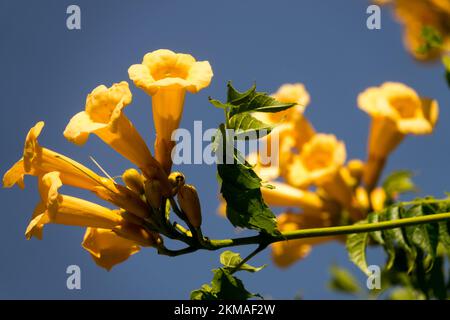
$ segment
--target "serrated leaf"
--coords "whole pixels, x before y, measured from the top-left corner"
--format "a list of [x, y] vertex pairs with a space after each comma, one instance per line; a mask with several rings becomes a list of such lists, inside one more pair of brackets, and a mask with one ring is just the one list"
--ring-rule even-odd
[[[427, 262], [428, 264], [427, 269], [430, 269], [434, 260], [436, 256], [436, 252], [438, 241], [438, 233], [439, 231], [437, 223], [429, 223], [429, 224], [410, 226], [405, 227], [406, 233], [407, 238], [409, 242], [415, 245], [427, 254]], [[404, 216], [405, 218], [422, 216], [426, 214], [433, 214], [431, 207], [424, 204], [425, 205], [417, 205], [412, 207], [405, 212]]]
[[446, 250], [449, 255], [450, 253], [450, 229], [449, 224], [447, 221], [443, 221], [439, 223], [439, 239], [442, 244]]
[[335, 266], [330, 267], [331, 279], [329, 283], [329, 287], [334, 291], [346, 293], [353, 294], [357, 293], [361, 291], [361, 287], [360, 287], [358, 282], [354, 276], [347, 270], [343, 268]]
[[234, 129], [234, 139], [257, 139], [269, 134], [273, 128], [273, 126], [265, 123], [257, 119], [248, 113], [242, 114], [236, 114], [230, 118], [228, 124], [227, 129]]
[[264, 202], [260, 189], [261, 185], [261, 180], [251, 168], [240, 164], [220, 164], [217, 166], [219, 175], [222, 180], [221, 189], [221, 193], [227, 204], [226, 213], [229, 220], [234, 226], [252, 229], [275, 236], [280, 234], [278, 230], [275, 216], [268, 206]]
[[226, 269], [222, 268], [214, 269], [212, 271], [214, 275], [213, 279], [210, 284], [205, 284], [199, 289], [192, 291], [190, 297], [193, 300], [246, 300], [253, 297], [262, 297], [258, 294], [253, 294], [247, 291], [244, 286], [241, 280], [235, 277], [231, 274]]
[[271, 97], [265, 93], [261, 93], [257, 92], [254, 96], [248, 103], [241, 104], [241, 105], [231, 110], [230, 114], [233, 115], [242, 113], [253, 112], [266, 112], [273, 113], [283, 111], [294, 106], [296, 103], [282, 103]]
[[[358, 233], [356, 234], [351, 234], [347, 236], [346, 244], [347, 252], [348, 250], [350, 260], [363, 271], [366, 275], [370, 275], [370, 271], [368, 269], [366, 258], [366, 248], [368, 243], [369, 235], [368, 233]], [[368, 221], [363, 220], [356, 223], [357, 224], [364, 224]]]
[[[407, 258], [408, 268], [408, 272], [411, 272], [414, 267], [417, 253], [414, 247], [410, 247], [405, 238], [403, 232], [401, 228], [395, 228], [393, 229], [388, 229], [383, 231], [384, 238], [388, 244], [389, 250], [393, 250], [393, 254], [391, 253], [390, 257], [393, 257], [389, 260], [392, 264], [395, 257], [395, 244], [405, 251]], [[399, 207], [389, 207], [385, 212], [383, 221], [389, 221], [396, 220], [401, 218], [403, 208]], [[390, 269], [391, 265], [388, 264], [387, 269]]]
[[221, 102], [220, 101], [215, 99], [209, 98], [209, 102], [214, 106], [221, 109], [225, 109], [234, 107], [233, 105], [225, 103], [225, 104]]
[[212, 290], [212, 289], [208, 284], [204, 284], [200, 289], [195, 290], [191, 292], [190, 297], [191, 300], [217, 300], [217, 296], [216, 295]]
[[[223, 252], [220, 256], [220, 260], [221, 264], [225, 267], [222, 268], [232, 271], [230, 270], [235, 270], [235, 269], [242, 261], [242, 259], [239, 253], [236, 253], [228, 250]], [[244, 264], [238, 268], [236, 271], [246, 271], [254, 273], [259, 271], [266, 267], [266, 265], [264, 265], [260, 267], [255, 267], [248, 264]]]
[[410, 192], [415, 192], [417, 189], [413, 181], [412, 182], [413, 173], [409, 171], [403, 171], [396, 171], [391, 173], [383, 182], [382, 186], [386, 193], [390, 198], [396, 198], [398, 195]]
[[406, 287], [400, 287], [402, 288], [397, 288], [392, 291], [388, 299], [391, 300], [426, 300], [426, 296], [421, 292], [412, 288]]
[[246, 300], [255, 296], [255, 295], [247, 291], [244, 286], [241, 280], [229, 274], [229, 272], [222, 268], [213, 269], [214, 277], [211, 283], [212, 289], [216, 294], [217, 298], [221, 300]]
[[255, 94], [256, 92], [256, 84], [253, 84], [251, 88], [246, 91], [242, 92], [240, 92], [233, 87], [231, 82], [227, 82], [227, 103], [237, 106], [244, 103], [248, 103]]

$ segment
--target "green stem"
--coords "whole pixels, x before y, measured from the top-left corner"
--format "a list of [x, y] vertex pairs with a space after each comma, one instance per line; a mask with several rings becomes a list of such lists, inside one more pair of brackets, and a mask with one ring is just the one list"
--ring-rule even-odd
[[[255, 236], [230, 239], [216, 240], [209, 240], [209, 247], [190, 247], [180, 250], [167, 250], [167, 255], [174, 256], [190, 253], [200, 249], [213, 251], [228, 247], [258, 244], [267, 246], [268, 244], [282, 241], [318, 237], [344, 235], [369, 232], [408, 226], [436, 222], [446, 220], [450, 220], [450, 213], [442, 213], [416, 217], [399, 219], [390, 221], [386, 221], [375, 223], [371, 223], [323, 228], [315, 228], [284, 232], [277, 236], [272, 237], [267, 235], [262, 234]], [[166, 254], [164, 251], [159, 253]], [[255, 254], [259, 252], [257, 250]]]
[[235, 267], [230, 273], [231, 274], [235, 273], [237, 271], [246, 263], [260, 252], [264, 250], [268, 245], [267, 243], [262, 243], [253, 251], [237, 265]]
[[450, 219], [450, 213], [439, 213], [441, 214], [436, 214], [381, 222], [376, 223], [322, 228], [315, 228], [284, 232], [282, 232], [280, 236], [270, 237], [260, 235], [256, 236], [231, 239], [217, 240], [210, 240], [211, 247], [215, 250], [222, 248], [233, 246], [256, 244], [266, 241], [272, 243], [281, 241], [307, 238], [331, 236], [352, 234], [357, 233], [362, 233], [381, 230], [390, 229], [412, 225], [441, 221]]

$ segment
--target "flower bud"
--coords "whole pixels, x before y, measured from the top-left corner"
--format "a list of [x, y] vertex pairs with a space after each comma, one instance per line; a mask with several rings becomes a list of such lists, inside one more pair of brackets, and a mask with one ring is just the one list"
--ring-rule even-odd
[[349, 170], [351, 176], [358, 181], [360, 181], [362, 177], [364, 170], [364, 162], [358, 159], [353, 159], [349, 161], [347, 165], [347, 169]]
[[181, 208], [186, 215], [189, 221], [195, 228], [199, 228], [202, 222], [200, 202], [197, 192], [194, 186], [190, 185], [183, 185], [179, 188], [177, 198], [178, 198], [178, 202]]
[[139, 194], [143, 194], [144, 192], [143, 177], [136, 169], [132, 168], [125, 171], [122, 176], [122, 179], [127, 187], [133, 191]]
[[176, 195], [180, 187], [181, 188], [185, 183], [185, 177], [183, 173], [179, 172], [173, 172], [169, 175], [168, 179], [172, 189], [172, 195]]
[[120, 236], [133, 241], [142, 246], [151, 247], [155, 247], [160, 241], [160, 237], [158, 233], [150, 231], [147, 231], [140, 226], [129, 223], [125, 223], [118, 226], [113, 229], [114, 232]]
[[145, 194], [147, 202], [152, 208], [156, 208], [156, 209], [160, 208], [162, 201], [162, 199], [161, 184], [159, 180], [149, 180], [145, 181]]
[[360, 207], [365, 210], [367, 210], [369, 207], [370, 206], [369, 201], [369, 197], [367, 192], [365, 188], [360, 186], [356, 188], [355, 192], [355, 196], [359, 207]]
[[372, 207], [374, 211], [382, 211], [385, 206], [386, 199], [387, 197], [385, 192], [383, 188], [378, 187], [373, 190], [370, 194], [370, 199]]

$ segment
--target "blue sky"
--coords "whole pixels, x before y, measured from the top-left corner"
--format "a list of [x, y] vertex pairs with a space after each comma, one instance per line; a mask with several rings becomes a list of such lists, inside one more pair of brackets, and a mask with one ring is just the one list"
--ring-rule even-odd
[[[0, 122], [1, 172], [6, 171], [20, 156], [26, 131], [38, 121], [43, 120], [47, 123], [40, 140], [41, 144], [86, 163], [93, 155], [109, 173], [116, 176], [131, 165], [93, 137], [83, 149], [71, 144], [61, 135], [69, 119], [83, 108], [86, 95], [98, 85], [128, 80], [127, 69], [132, 64], [140, 62], [145, 53], [161, 48], [190, 53], [200, 60], [209, 60], [215, 73], [211, 86], [196, 95], [187, 95], [182, 127], [192, 129], [194, 120], [202, 120], [204, 128], [215, 128], [222, 120], [222, 113], [207, 103], [207, 96], [224, 99], [227, 80], [231, 80], [239, 88], [246, 89], [256, 80], [259, 90], [272, 92], [285, 82], [303, 82], [312, 97], [306, 114], [318, 131], [335, 134], [346, 142], [349, 158], [364, 158], [369, 118], [356, 107], [356, 95], [369, 86], [378, 85], [385, 81], [400, 81], [412, 86], [422, 95], [438, 99], [441, 107], [440, 121], [433, 136], [408, 137], [389, 160], [387, 171], [407, 168], [415, 170], [422, 195], [432, 194], [438, 196], [448, 190], [449, 136], [450, 128], [443, 125], [448, 117], [449, 92], [443, 80], [441, 66], [417, 64], [405, 51], [401, 42], [401, 29], [393, 20], [387, 9], [382, 9], [382, 30], [367, 30], [366, 24], [367, 1], [304, 0], [252, 1], [146, 1], [142, 0], [50, 1], [0, 1]], [[109, 272], [97, 267], [80, 245], [84, 231], [79, 228], [52, 225], [46, 228], [44, 240], [25, 241], [24, 231], [38, 197], [35, 179], [28, 176], [24, 192], [17, 188], [0, 191], [0, 197], [3, 208], [0, 230], [0, 298], [42, 298], [187, 299], [189, 292], [212, 279], [210, 270], [218, 266], [218, 253], [202, 252], [175, 258], [157, 256], [152, 249], [144, 250]], [[315, 248], [309, 257], [286, 270], [281, 270], [271, 264], [268, 250], [255, 258], [253, 264], [270, 263], [261, 273], [240, 275], [250, 291], [278, 299], [290, 299], [300, 292], [304, 298], [346, 298], [327, 291], [328, 271], [331, 262], [347, 266], [364, 281], [359, 271], [349, 263], [343, 245], [331, 244]], [[179, 168], [185, 173], [189, 182], [197, 186], [201, 195], [205, 233], [212, 238], [228, 237], [236, 233], [228, 222], [216, 215], [217, 189], [214, 166], [186, 165]], [[133, 104], [127, 108], [127, 114], [150, 144], [154, 137], [149, 96], [132, 86]], [[66, 288], [66, 267], [72, 264], [80, 265], [82, 275], [82, 289], [71, 291]], [[75, 3], [81, 7], [81, 30], [69, 31], [66, 27], [66, 7]], [[66, 187], [65, 192], [93, 200], [94, 196]], [[374, 251], [368, 262], [382, 263], [383, 256]], [[249, 247], [237, 249], [244, 255], [250, 251]]]

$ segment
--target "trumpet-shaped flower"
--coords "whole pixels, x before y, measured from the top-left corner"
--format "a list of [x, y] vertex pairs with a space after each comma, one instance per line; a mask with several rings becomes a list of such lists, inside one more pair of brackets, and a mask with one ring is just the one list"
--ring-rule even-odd
[[15, 163], [5, 174], [3, 178], [3, 183], [4, 187], [11, 187], [17, 183], [22, 189], [24, 186], [24, 175], [26, 174], [41, 177], [47, 173], [55, 171], [59, 172], [59, 177], [63, 184], [89, 190], [95, 192], [99, 197], [127, 210], [136, 215], [142, 217], [147, 217], [149, 210], [139, 195], [129, 189], [116, 184], [111, 180], [100, 176], [83, 165], [70, 158], [43, 147], [39, 144], [38, 139], [45, 122], [38, 122], [34, 127], [30, 129], [27, 135], [22, 159]]
[[337, 140], [334, 135], [322, 134], [316, 134], [313, 138], [303, 146], [300, 155], [295, 156], [288, 167], [288, 180], [290, 184], [300, 188], [304, 188], [313, 184], [324, 189], [329, 196], [337, 201], [346, 208], [350, 207], [352, 203], [352, 194], [351, 189], [347, 183], [346, 184], [344, 165], [346, 157], [346, 152], [344, 143]]
[[168, 174], [172, 166], [171, 153], [174, 143], [171, 139], [172, 132], [178, 128], [181, 119], [186, 91], [191, 93], [195, 93], [208, 86], [213, 75], [211, 67], [208, 61], [196, 61], [195, 58], [188, 54], [175, 53], [169, 50], [161, 49], [146, 54], [143, 59], [142, 63], [133, 65], [128, 69], [130, 79], [134, 81], [135, 85], [143, 90], [152, 97], [152, 101], [153, 119], [156, 131], [155, 152], [156, 159], [162, 164]]
[[153, 177], [158, 176], [160, 166], [153, 157], [145, 142], [131, 122], [123, 112], [124, 107], [131, 103], [132, 95], [127, 82], [124, 81], [119, 83], [114, 84], [109, 88], [103, 85], [98, 86], [87, 96], [85, 110], [77, 114], [71, 119], [64, 132], [64, 136], [70, 141], [76, 144], [81, 145], [87, 141], [89, 134], [94, 133], [103, 141], [120, 154], [139, 167], [147, 177]]
[[[307, 256], [313, 248], [311, 246], [338, 239], [336, 237], [322, 237], [318, 238], [313, 238], [290, 240], [283, 241], [272, 244], [272, 258], [275, 264], [280, 267], [285, 268], [291, 265], [295, 262]], [[333, 216], [326, 212], [319, 213], [306, 211], [299, 214], [290, 212], [284, 213], [277, 217], [278, 229], [283, 232], [296, 231], [294, 230], [314, 228], [327, 227], [336, 223], [333, 219]]]
[[286, 110], [280, 112], [272, 113], [265, 113], [270, 123], [278, 123], [284, 120], [288, 122], [292, 120], [296, 120], [301, 117], [302, 117], [305, 110], [310, 101], [310, 97], [308, 92], [303, 84], [299, 83], [290, 84], [284, 84], [278, 89], [276, 93], [272, 94], [272, 97], [281, 102], [286, 103], [296, 103], [296, 105]]
[[3, 181], [4, 187], [11, 187], [17, 183], [22, 189], [24, 186], [24, 175], [28, 175], [41, 176], [52, 171], [58, 171], [60, 174], [60, 179], [64, 184], [90, 190], [99, 185], [108, 182], [108, 180], [98, 175], [94, 172], [83, 165], [65, 156], [43, 147], [39, 145], [38, 138], [44, 126], [44, 122], [40, 121], [28, 131], [24, 146], [23, 157], [17, 162], [4, 174]]
[[94, 203], [71, 196], [60, 194], [58, 190], [62, 186], [62, 182], [60, 178], [60, 173], [55, 171], [43, 175], [39, 181], [39, 189], [41, 201], [37, 206], [33, 214], [33, 217], [27, 228], [26, 233], [27, 240], [33, 236], [42, 238], [42, 229], [45, 224], [51, 223], [87, 227], [94, 227], [99, 228], [112, 229], [124, 222], [124, 220], [118, 210], [112, 210]]
[[[403, 41], [410, 54], [417, 59], [426, 61], [436, 59], [446, 52], [450, 51], [450, 27], [448, 23], [450, 16], [450, 2], [447, 0], [394, 0], [388, 2], [392, 3], [395, 18], [404, 26]], [[424, 50], [420, 50], [424, 43], [423, 30], [424, 27], [431, 27], [438, 32], [442, 40], [442, 46], [437, 46]]]
[[114, 230], [90, 227], [86, 230], [82, 245], [91, 255], [96, 264], [108, 270], [108, 271], [115, 265], [125, 261], [132, 255], [140, 251], [141, 246], [155, 246], [158, 240], [158, 236], [155, 234], [150, 234], [137, 226], [124, 224], [118, 227]]
[[372, 87], [367, 89], [358, 96], [358, 106], [372, 117], [372, 121], [369, 135], [368, 148], [368, 160], [365, 168], [364, 181], [370, 191], [376, 184], [389, 154], [395, 149], [407, 134], [419, 135], [432, 133], [438, 118], [439, 108], [436, 101], [428, 98], [421, 97], [411, 88], [401, 83], [387, 82], [379, 87]]

